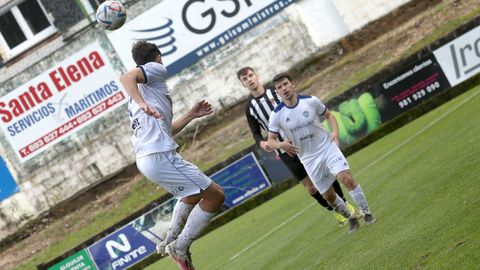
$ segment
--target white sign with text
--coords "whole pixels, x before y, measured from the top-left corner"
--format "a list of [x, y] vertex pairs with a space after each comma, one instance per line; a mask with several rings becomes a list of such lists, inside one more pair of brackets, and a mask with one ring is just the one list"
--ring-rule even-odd
[[165, 0], [127, 23], [122, 28], [109, 32], [108, 37], [127, 69], [131, 69], [136, 66], [132, 59], [131, 49], [133, 43], [139, 40], [145, 40], [156, 44], [161, 51], [163, 60], [167, 67], [170, 77], [196, 62], [201, 58], [226, 44], [245, 32], [279, 12], [295, 1], [293, 0], [182, 0]]
[[122, 91], [121, 85], [105, 53], [97, 42], [88, 46], [84, 49], [70, 56], [36, 77], [4, 96], [0, 98], [0, 123], [1, 129], [12, 146], [19, 158], [23, 162], [37, 155], [49, 147], [98, 119], [127, 101], [126, 95]]
[[446, 76], [452, 87], [472, 77], [480, 72], [480, 25], [436, 50], [434, 52], [435, 57], [442, 68]]

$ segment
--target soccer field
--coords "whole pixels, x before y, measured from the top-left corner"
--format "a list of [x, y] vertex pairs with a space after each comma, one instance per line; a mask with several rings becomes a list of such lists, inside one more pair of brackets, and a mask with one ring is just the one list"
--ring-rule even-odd
[[[193, 262], [198, 270], [225, 269], [253, 270], [262, 269], [478, 269], [480, 262], [480, 216], [477, 212], [480, 205], [480, 98], [480, 87], [477, 87], [378, 141], [348, 158], [353, 174], [363, 187], [372, 210], [378, 220], [376, 224], [366, 227], [362, 220], [360, 230], [351, 235], [347, 234], [348, 227], [338, 227], [332, 215], [316, 204], [301, 186], [297, 186], [196, 241], [192, 247]], [[171, 259], [163, 259], [146, 269], [178, 269]]]

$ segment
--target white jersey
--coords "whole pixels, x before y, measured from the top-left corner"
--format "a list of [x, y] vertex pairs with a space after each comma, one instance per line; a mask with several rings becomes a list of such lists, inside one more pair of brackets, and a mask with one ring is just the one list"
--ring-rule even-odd
[[331, 140], [330, 133], [324, 127], [321, 122], [322, 118], [326, 111], [326, 107], [318, 98], [311, 96], [299, 95], [297, 104], [293, 107], [289, 107], [282, 101], [270, 116], [269, 131], [278, 134], [282, 130], [285, 134], [299, 150], [298, 156], [304, 165], [310, 164], [319, 157], [321, 153], [325, 151]]
[[153, 107], [162, 115], [163, 119], [157, 119], [146, 114], [133, 99], [129, 99], [128, 107], [133, 133], [131, 139], [137, 158], [154, 153], [171, 151], [177, 148], [178, 146], [173, 139], [172, 132], [172, 122], [173, 118], [172, 107], [172, 103], [166, 83], [167, 75], [167, 70], [162, 64], [155, 62], [150, 62], [138, 67], [142, 70], [146, 82], [138, 85], [139, 91], [146, 103]]

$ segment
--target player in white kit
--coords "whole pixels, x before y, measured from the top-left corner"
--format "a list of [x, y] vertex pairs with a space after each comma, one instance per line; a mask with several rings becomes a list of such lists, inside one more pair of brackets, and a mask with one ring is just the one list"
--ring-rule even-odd
[[168, 72], [162, 62], [161, 53], [155, 44], [139, 41], [132, 47], [132, 57], [138, 66], [122, 76], [120, 80], [130, 97], [128, 106], [133, 132], [132, 141], [139, 170], [151, 181], [161, 186], [176, 197], [178, 201], [174, 208], [171, 222], [166, 239], [157, 245], [157, 252], [169, 255], [183, 269], [194, 269], [189, 250], [193, 240], [197, 238], [224, 202], [224, 194], [222, 189], [194, 165], [184, 160], [176, 151], [177, 145], [172, 137], [181, 130], [192, 120], [212, 113], [211, 105], [204, 100], [198, 102], [183, 116], [173, 123], [172, 102], [166, 82]]
[[[366, 224], [371, 224], [375, 222], [362, 189], [352, 176], [348, 163], [338, 146], [338, 126], [335, 118], [317, 97], [298, 95], [294, 84], [289, 74], [283, 73], [274, 77], [273, 82], [283, 100], [272, 113], [270, 117], [268, 143], [272, 148], [281, 149], [292, 155], [297, 154], [304, 165], [309, 175], [317, 189], [332, 207], [337, 212], [349, 220], [350, 226], [349, 233], [358, 229], [359, 223], [345, 203], [335, 192], [332, 186], [335, 178], [345, 185], [354, 201], [363, 212]], [[322, 125], [322, 118], [326, 118], [332, 130], [331, 135]], [[289, 139], [280, 142], [277, 137], [281, 129]]]

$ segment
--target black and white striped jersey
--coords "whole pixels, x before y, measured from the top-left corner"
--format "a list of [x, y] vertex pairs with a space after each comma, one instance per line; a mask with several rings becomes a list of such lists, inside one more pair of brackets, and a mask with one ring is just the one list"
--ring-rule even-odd
[[[271, 89], [265, 89], [265, 93], [258, 97], [253, 97], [251, 94], [247, 102], [245, 112], [248, 123], [254, 138], [257, 143], [265, 139], [261, 131], [262, 129], [268, 133], [268, 129], [270, 116], [272, 111], [280, 104], [281, 100], [275, 90]], [[284, 137], [282, 135], [284, 134], [279, 134], [279, 140], [282, 141]]]

